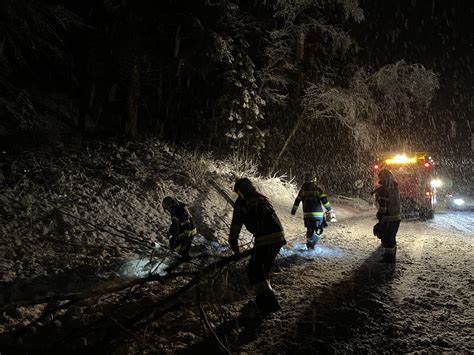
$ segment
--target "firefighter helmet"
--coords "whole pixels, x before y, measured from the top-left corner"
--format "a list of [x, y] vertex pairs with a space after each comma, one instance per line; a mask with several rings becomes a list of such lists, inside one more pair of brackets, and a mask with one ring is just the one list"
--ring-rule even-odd
[[392, 175], [392, 174], [390, 170], [385, 168], [380, 170], [378, 176], [380, 177], [378, 178], [391, 177]]
[[387, 169], [381, 169], [378, 175], [380, 182], [383, 185], [388, 185], [392, 183], [394, 179], [393, 175], [391, 171]]
[[163, 209], [168, 210], [172, 207], [176, 205], [177, 205], [177, 201], [175, 198], [168, 196], [167, 196], [163, 199], [162, 204]]
[[252, 183], [248, 178], [241, 178], [237, 180], [234, 186], [234, 192], [236, 192], [240, 191], [244, 196], [250, 192], [255, 190], [255, 188]]
[[309, 182], [314, 181], [316, 180], [314, 174], [311, 172], [306, 172], [304, 175], [305, 182]]

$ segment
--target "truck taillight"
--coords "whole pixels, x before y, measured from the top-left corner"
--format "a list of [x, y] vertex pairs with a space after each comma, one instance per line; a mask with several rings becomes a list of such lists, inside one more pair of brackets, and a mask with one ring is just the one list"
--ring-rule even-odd
[[373, 166], [374, 170], [378, 170], [379, 169], [379, 165], [377, 164], [376, 164]]
[[432, 165], [428, 162], [426, 162], [422, 165], [426, 168], [432, 167], [430, 166]]
[[425, 196], [430, 197], [428, 196], [432, 196], [432, 192], [430, 191], [426, 191], [425, 194]]

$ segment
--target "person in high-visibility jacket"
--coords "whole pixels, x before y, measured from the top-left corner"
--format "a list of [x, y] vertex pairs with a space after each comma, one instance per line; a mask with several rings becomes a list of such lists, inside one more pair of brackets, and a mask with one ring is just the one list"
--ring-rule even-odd
[[241, 253], [238, 244], [238, 238], [243, 224], [254, 237], [254, 245], [248, 267], [248, 275], [250, 282], [254, 287], [256, 296], [255, 305], [261, 317], [264, 317], [272, 312], [277, 311], [281, 308], [277, 299], [270, 285], [268, 275], [281, 248], [286, 242], [284, 235], [284, 229], [269, 200], [263, 195], [257, 191], [250, 180], [246, 178], [242, 178], [237, 180], [234, 186], [234, 191], [239, 195], [234, 204], [233, 216], [230, 229], [229, 242], [231, 248], [236, 254]]
[[304, 225], [307, 229], [306, 238], [306, 244], [308, 249], [313, 249], [320, 238], [324, 228], [326, 225], [324, 208], [328, 211], [330, 220], [335, 220], [335, 214], [326, 194], [323, 191], [316, 183], [312, 175], [307, 173], [305, 176], [305, 181], [300, 190], [294, 202], [291, 214], [295, 215], [301, 201], [303, 202]]
[[184, 203], [172, 197], [168, 196], [163, 199], [162, 204], [164, 210], [168, 211], [171, 217], [172, 223], [169, 228], [168, 235], [169, 239], [170, 249], [180, 254], [184, 258], [189, 258], [189, 252], [193, 238], [196, 236], [197, 232], [191, 213]]
[[384, 250], [382, 260], [382, 262], [394, 263], [396, 259], [396, 237], [400, 224], [401, 219], [400, 194], [398, 184], [394, 179], [392, 172], [387, 169], [381, 169], [378, 175], [380, 186], [374, 191], [378, 208], [376, 217], [379, 221], [377, 234], [380, 238]]

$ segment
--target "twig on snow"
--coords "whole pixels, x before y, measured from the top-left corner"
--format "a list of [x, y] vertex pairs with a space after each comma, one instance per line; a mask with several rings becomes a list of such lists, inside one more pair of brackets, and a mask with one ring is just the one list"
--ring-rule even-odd
[[201, 316], [206, 327], [216, 340], [223, 351], [228, 354], [232, 354], [230, 350], [225, 346], [211, 325], [207, 317], [207, 315], [203, 307], [199, 301], [199, 308]]

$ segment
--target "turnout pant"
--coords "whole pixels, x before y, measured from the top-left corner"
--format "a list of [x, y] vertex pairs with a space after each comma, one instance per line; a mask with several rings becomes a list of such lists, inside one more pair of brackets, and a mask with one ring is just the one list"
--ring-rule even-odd
[[383, 226], [381, 230], [381, 242], [384, 249], [384, 254], [395, 254], [396, 248], [396, 236], [400, 225], [400, 221], [392, 221], [388, 222], [382, 222]]
[[175, 237], [177, 236], [173, 236], [169, 239], [170, 249], [176, 252], [182, 256], [183, 257], [189, 257], [189, 251], [191, 247], [192, 240], [194, 239], [194, 236], [189, 237], [185, 236]]
[[276, 244], [274, 245], [254, 247], [248, 267], [248, 274], [250, 282], [254, 287], [256, 296], [255, 302], [261, 316], [264, 317], [270, 313], [279, 310], [280, 306], [272, 289], [269, 280], [269, 273], [280, 250], [283, 244]]
[[307, 229], [306, 238], [310, 239], [317, 230], [320, 229], [320, 231], [316, 233], [319, 235], [322, 233], [323, 222], [323, 218], [311, 218], [305, 217], [304, 220], [304, 224]]
[[248, 267], [248, 273], [249, 279], [251, 284], [256, 286], [260, 283], [267, 281], [269, 273], [280, 250], [282, 246], [281, 244], [273, 244], [275, 245], [261, 246], [255, 246], [251, 255]]

